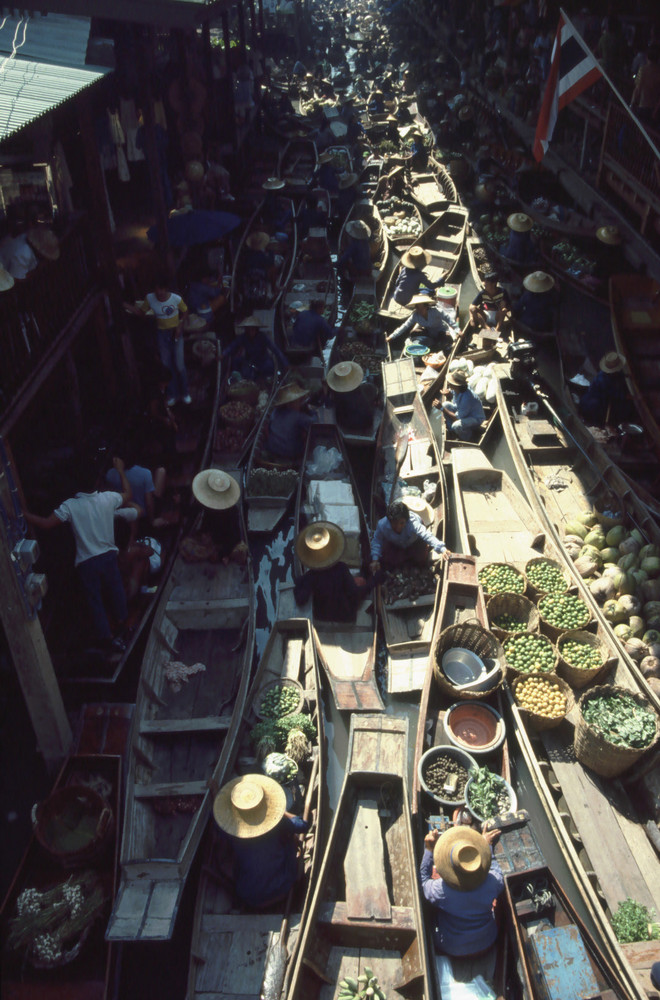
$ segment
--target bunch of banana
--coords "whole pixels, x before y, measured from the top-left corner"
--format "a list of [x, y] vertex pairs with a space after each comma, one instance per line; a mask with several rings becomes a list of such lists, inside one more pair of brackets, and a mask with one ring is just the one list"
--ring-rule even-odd
[[356, 979], [348, 977], [339, 981], [339, 989], [338, 1000], [386, 1000], [385, 994], [378, 985], [378, 981], [371, 969], [365, 967], [364, 972]]

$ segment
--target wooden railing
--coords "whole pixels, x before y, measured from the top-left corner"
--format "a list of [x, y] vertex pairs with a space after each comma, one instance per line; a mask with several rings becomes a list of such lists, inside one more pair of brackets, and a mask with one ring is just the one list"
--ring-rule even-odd
[[[656, 232], [660, 232], [660, 161], [642, 133], [623, 108], [610, 102], [603, 137], [598, 179], [599, 186], [611, 188], [639, 218], [640, 233], [646, 235], [651, 224]], [[660, 134], [649, 125], [648, 130], [656, 146], [660, 146]]]
[[71, 323], [96, 282], [96, 261], [90, 229], [86, 218], [77, 219], [61, 239], [61, 252], [58, 261], [43, 261], [22, 281], [16, 281], [13, 288], [0, 293], [0, 413], [6, 409], [18, 391], [35, 372], [49, 351]]

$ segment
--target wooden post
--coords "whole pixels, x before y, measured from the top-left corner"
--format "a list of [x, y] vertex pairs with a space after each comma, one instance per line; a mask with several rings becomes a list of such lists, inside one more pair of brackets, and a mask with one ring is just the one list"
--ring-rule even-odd
[[[15, 572], [8, 540], [4, 527], [0, 529], [0, 618], [37, 740], [38, 747], [49, 769], [54, 769], [71, 751], [72, 733], [39, 619], [28, 617], [23, 600], [21, 588]], [[11, 512], [9, 488], [5, 472], [0, 470], [0, 499], [6, 511]]]

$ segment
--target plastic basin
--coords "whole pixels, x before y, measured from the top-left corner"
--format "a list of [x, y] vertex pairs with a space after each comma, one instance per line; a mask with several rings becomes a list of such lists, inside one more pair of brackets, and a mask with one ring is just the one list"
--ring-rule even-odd
[[455, 704], [446, 712], [443, 721], [444, 730], [452, 745], [465, 750], [474, 755], [482, 755], [494, 752], [502, 745], [506, 735], [505, 723], [501, 716], [494, 708], [482, 702], [464, 701]]

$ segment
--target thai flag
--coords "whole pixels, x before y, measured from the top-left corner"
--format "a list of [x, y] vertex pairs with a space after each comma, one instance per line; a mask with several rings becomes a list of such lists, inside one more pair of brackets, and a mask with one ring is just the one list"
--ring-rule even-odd
[[542, 105], [536, 129], [533, 151], [536, 160], [541, 161], [552, 137], [558, 113], [570, 102], [602, 76], [599, 65], [569, 21], [562, 12], [552, 52], [550, 73], [547, 81]]

